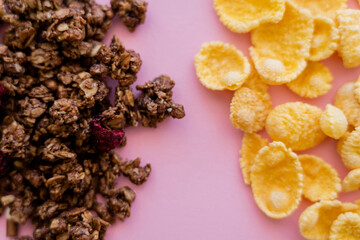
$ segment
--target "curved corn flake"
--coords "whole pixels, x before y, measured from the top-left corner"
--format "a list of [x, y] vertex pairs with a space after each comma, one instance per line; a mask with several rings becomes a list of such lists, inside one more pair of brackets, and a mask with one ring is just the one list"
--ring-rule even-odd
[[355, 81], [354, 90], [354, 95], [358, 102], [359, 104], [360, 102], [360, 76], [356, 82]]
[[339, 32], [336, 26], [335, 21], [330, 18], [326, 17], [319, 16], [314, 19], [314, 29], [315, 27], [314, 34], [312, 40], [309, 60], [314, 61], [320, 61], [328, 58], [334, 53], [338, 46], [339, 36]]
[[250, 65], [248, 60], [241, 51], [234, 46], [229, 44], [218, 41], [203, 44], [199, 53], [195, 57], [195, 66], [197, 75], [201, 83], [207, 88], [214, 90], [225, 90], [223, 89], [235, 90], [239, 88], [245, 81], [250, 74]]
[[325, 200], [316, 203], [308, 207], [301, 215], [299, 219], [299, 228], [301, 233], [304, 238], [311, 240], [327, 240], [329, 237], [330, 229], [332, 224], [337, 218], [340, 214], [349, 211], [355, 211], [359, 208], [356, 204], [348, 203], [342, 203], [337, 200], [328, 201], [330, 200]]
[[292, 91], [301, 97], [314, 98], [324, 95], [330, 90], [332, 86], [331, 84], [333, 77], [331, 73], [328, 68], [319, 62], [308, 62], [308, 64], [304, 71], [294, 80], [288, 83], [287, 82], [287, 87]]
[[350, 133], [348, 130], [337, 142], [337, 150], [338, 154], [341, 154], [341, 150], [343, 146], [343, 145], [347, 138], [350, 134]]
[[233, 32], [242, 33], [248, 32], [257, 27], [262, 23], [275, 22], [279, 22], [282, 18], [284, 14], [285, 8], [285, 0], [255, 0], [257, 1], [249, 0], [214, 0], [214, 7], [219, 17], [221, 22], [226, 26]]
[[297, 155], [280, 142], [273, 142], [261, 149], [256, 157], [255, 162], [251, 170], [251, 183], [255, 200], [259, 208], [268, 216], [272, 218], [283, 218], [289, 216], [298, 206], [301, 199], [303, 184], [303, 179], [302, 168]]
[[356, 67], [360, 65], [360, 21], [359, 23], [360, 15], [360, 10], [350, 9], [340, 10], [337, 15], [337, 20], [340, 36], [338, 51], [339, 55], [342, 57], [345, 68], [351, 68]]
[[340, 150], [340, 154], [342, 158], [342, 160], [344, 164], [347, 168], [352, 169], [360, 168], [360, 127], [356, 127], [354, 131], [351, 132], [344, 142]]
[[252, 134], [245, 133], [245, 134], [242, 141], [242, 146], [240, 152], [241, 156], [240, 160], [240, 164], [242, 171], [243, 176], [245, 184], [250, 184], [251, 182], [250, 178], [251, 168], [253, 166], [255, 159], [256, 155], [258, 154], [259, 150], [268, 145], [268, 143], [267, 139], [263, 139], [260, 135], [254, 133]]
[[348, 126], [348, 122], [345, 115], [344, 114], [340, 109], [330, 104], [328, 104], [325, 110], [322, 114], [320, 120], [320, 126], [323, 132], [328, 136], [335, 139], [339, 139], [347, 132]]
[[234, 127], [242, 130], [248, 133], [253, 133], [262, 130], [264, 127], [266, 119], [272, 107], [272, 104], [268, 93], [263, 93], [244, 87], [242, 87], [234, 93], [231, 104], [230, 109], [230, 119]]
[[360, 169], [354, 169], [353, 171], [352, 169], [344, 179], [343, 182], [343, 190], [346, 192], [354, 191], [359, 189], [360, 187]]
[[329, 240], [356, 240], [360, 239], [360, 215], [356, 213], [351, 212], [347, 212], [339, 215], [338, 217], [333, 223], [331, 227]]
[[341, 9], [345, 9], [347, 7], [346, 2], [347, 4], [347, 0], [289, 0], [291, 1], [297, 5], [298, 7], [307, 9], [312, 12], [310, 13], [314, 16], [324, 16], [333, 19], [336, 17], [336, 12]]
[[309, 58], [311, 42], [314, 26], [313, 19], [308, 11], [298, 9], [287, 1], [284, 17], [278, 24], [271, 23], [263, 24], [251, 33], [251, 39], [254, 46], [250, 48], [250, 54], [255, 64], [255, 66], [259, 74], [263, 77], [263, 81], [268, 84], [278, 85], [292, 81], [305, 69], [307, 63], [305, 58]]
[[263, 82], [261, 77], [258, 73], [253, 63], [251, 61], [251, 73], [250, 75], [243, 85], [243, 87], [246, 87], [259, 92], [265, 93], [267, 92], [269, 87], [268, 86], [267, 84]]
[[344, 84], [337, 92], [335, 99], [335, 104], [334, 104], [337, 108], [341, 109], [347, 118], [349, 124], [355, 127], [360, 125], [360, 103], [356, 100], [354, 89], [355, 91], [355, 86], [354, 82], [351, 82]]
[[322, 159], [316, 156], [310, 155], [300, 155], [299, 159], [303, 169], [304, 179], [303, 195], [311, 201], [315, 202], [321, 200], [331, 200], [337, 198], [338, 192], [342, 191], [341, 190], [341, 181], [336, 170]]
[[266, 121], [266, 130], [270, 137], [275, 141], [281, 141], [288, 147], [296, 151], [305, 150], [313, 147], [321, 143], [326, 139], [326, 135], [322, 131], [320, 127], [320, 118], [322, 111], [317, 107], [300, 102], [290, 102], [278, 106], [271, 111]]

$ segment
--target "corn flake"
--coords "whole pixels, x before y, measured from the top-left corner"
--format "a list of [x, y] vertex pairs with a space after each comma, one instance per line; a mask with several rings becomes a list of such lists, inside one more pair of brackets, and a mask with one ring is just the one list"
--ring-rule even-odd
[[337, 150], [338, 154], [341, 154], [341, 150], [343, 146], [343, 145], [347, 138], [350, 134], [350, 133], [348, 130], [337, 142]]
[[278, 24], [272, 23], [263, 24], [258, 28], [251, 32], [251, 39], [254, 46], [250, 48], [250, 54], [255, 64], [255, 66], [259, 74], [263, 77], [263, 81], [268, 84], [278, 85], [293, 81], [305, 68], [307, 63], [305, 59], [309, 57], [310, 53], [311, 39], [312, 39], [314, 26], [313, 19], [308, 11], [298, 9], [292, 4], [287, 1], [284, 17]]
[[305, 8], [309, 10], [313, 16], [325, 16], [330, 18], [333, 19], [336, 17], [336, 12], [341, 9], [345, 9], [347, 7], [346, 2], [347, 4], [347, 0], [289, 0], [291, 1], [297, 5], [298, 7]]
[[337, 16], [337, 21], [340, 34], [340, 38], [338, 50], [339, 54], [342, 58], [345, 67], [350, 68], [356, 67], [360, 65], [360, 21], [359, 23], [360, 15], [360, 10], [350, 9], [340, 10]]
[[344, 114], [341, 110], [337, 108], [332, 105], [328, 104], [325, 110], [322, 114], [320, 120], [320, 125], [323, 132], [328, 136], [335, 139], [339, 139], [347, 132], [348, 126], [348, 122], [345, 115]]
[[308, 62], [308, 64], [304, 71], [294, 80], [288, 83], [287, 82], [287, 87], [292, 91], [301, 97], [314, 98], [321, 96], [327, 93], [332, 87], [331, 83], [333, 79], [332, 75], [328, 68], [319, 62]]
[[344, 142], [340, 150], [340, 154], [343, 162], [347, 168], [352, 169], [360, 168], [360, 127], [358, 127], [353, 131], [351, 132]]
[[331, 200], [337, 198], [338, 193], [341, 189], [341, 181], [338, 175], [336, 170], [322, 159], [318, 157], [311, 155], [300, 155], [299, 159], [303, 169], [304, 179], [303, 195], [311, 201], [315, 202], [321, 200]]
[[360, 102], [360, 76], [356, 82], [355, 81], [354, 92], [355, 97], [357, 100], [359, 104]]
[[246, 87], [260, 92], [265, 93], [267, 92], [269, 87], [268, 86], [267, 84], [263, 82], [261, 77], [258, 73], [253, 63], [251, 61], [251, 73], [250, 75], [243, 85], [243, 87]]
[[342, 110], [345, 115], [347, 118], [349, 124], [355, 127], [360, 125], [360, 104], [357, 100], [355, 96], [355, 86], [354, 82], [351, 82], [344, 84], [337, 92], [335, 99], [335, 106]]
[[356, 204], [348, 203], [342, 203], [337, 200], [328, 201], [330, 200], [325, 200], [316, 203], [308, 207], [301, 215], [299, 219], [299, 228], [301, 233], [304, 238], [311, 240], [326, 240], [329, 238], [330, 230], [332, 224], [337, 218], [340, 214], [349, 211], [355, 211], [359, 208]]
[[216, 11], [219, 16], [221, 22], [226, 26], [233, 32], [242, 33], [248, 32], [253, 29], [258, 27], [262, 23], [274, 22], [278, 22], [282, 19], [285, 9], [285, 0], [259, 0], [255, 1], [251, 0], [214, 0], [214, 6]]
[[288, 147], [296, 151], [305, 150], [313, 147], [321, 143], [326, 139], [326, 135], [322, 131], [320, 127], [320, 118], [322, 111], [317, 107], [300, 102], [290, 102], [278, 106], [271, 111], [266, 121], [266, 130], [270, 137], [275, 141], [281, 141]]
[[242, 170], [244, 181], [246, 184], [250, 184], [251, 182], [250, 178], [251, 168], [254, 164], [255, 158], [258, 153], [260, 149], [268, 145], [268, 143], [267, 139], [263, 139], [260, 135], [254, 133], [252, 134], [245, 133], [245, 134], [242, 141], [242, 146], [240, 152], [241, 156], [240, 161], [240, 165]]
[[272, 218], [283, 218], [290, 215], [299, 205], [301, 198], [303, 183], [303, 179], [302, 168], [297, 155], [280, 142], [273, 142], [261, 149], [256, 157], [255, 162], [251, 170], [251, 183], [255, 200], [259, 208], [268, 216]]
[[338, 217], [333, 223], [331, 227], [329, 240], [356, 240], [360, 239], [360, 215], [356, 213], [351, 212], [347, 212], [339, 215]]
[[230, 108], [230, 119], [234, 127], [242, 130], [248, 133], [253, 133], [259, 131], [264, 128], [265, 122], [268, 115], [271, 110], [272, 106], [270, 97], [268, 93], [263, 93], [244, 87], [234, 92]]
[[359, 189], [360, 187], [360, 169], [353, 169], [355, 170], [351, 170], [348, 175], [344, 178], [343, 183], [343, 190], [346, 192], [354, 191]]
[[314, 19], [314, 29], [315, 27], [314, 34], [312, 40], [309, 60], [314, 61], [320, 61], [328, 58], [334, 53], [337, 48], [339, 39], [339, 32], [334, 21], [331, 18], [319, 16]]
[[218, 41], [203, 44], [199, 53], [195, 57], [195, 66], [197, 75], [201, 83], [207, 88], [214, 90], [225, 90], [223, 89], [235, 90], [239, 88], [246, 80], [250, 73], [250, 63], [243, 53], [234, 46], [229, 44]]

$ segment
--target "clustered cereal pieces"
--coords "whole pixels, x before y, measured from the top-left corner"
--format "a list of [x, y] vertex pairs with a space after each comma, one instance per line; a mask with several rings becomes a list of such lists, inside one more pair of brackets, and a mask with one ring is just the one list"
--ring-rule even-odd
[[125, 25], [131, 32], [134, 31], [137, 26], [145, 21], [145, 14], [147, 10], [148, 3], [143, 0], [111, 0], [111, 4], [112, 8], [117, 16], [122, 20]]
[[[93, 0], [63, 0], [25, 1], [5, 0], [0, 7], [0, 18], [9, 25], [3, 36], [4, 43], [0, 45], [0, 214], [6, 208], [9, 212], [9, 217], [16, 230], [16, 224], [23, 224], [30, 218], [35, 226], [33, 237], [22, 237], [17, 239], [104, 239], [106, 229], [117, 219], [122, 221], [129, 217], [136, 193], [129, 187], [116, 187], [116, 181], [120, 176], [127, 177], [133, 184], [140, 185], [146, 182], [151, 172], [150, 164], [142, 166], [139, 158], [132, 161], [124, 161], [111, 150], [126, 143], [124, 128], [132, 126], [136, 127], [140, 121], [144, 127], [154, 127], [168, 117], [181, 118], [185, 117], [184, 106], [173, 102], [173, 89], [176, 82], [164, 75], [137, 87], [141, 94], [137, 98], [133, 93], [131, 85], [136, 81], [142, 62], [139, 54], [125, 47], [117, 36], [113, 36], [110, 47], [100, 42], [105, 36], [110, 26], [115, 13], [120, 16], [127, 27], [131, 30], [144, 21], [147, 3], [143, 1], [112, 1], [113, 8], [98, 4]], [[113, 106], [108, 99], [110, 90], [103, 79], [107, 77], [119, 82], [115, 92], [115, 101]], [[103, 198], [103, 203], [97, 199], [100, 194]]]

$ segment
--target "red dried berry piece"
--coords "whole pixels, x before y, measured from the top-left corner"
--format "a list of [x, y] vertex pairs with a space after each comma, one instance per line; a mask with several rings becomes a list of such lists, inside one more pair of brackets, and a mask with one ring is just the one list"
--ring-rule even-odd
[[125, 132], [121, 130], [110, 130], [103, 127], [100, 122], [101, 118], [101, 116], [93, 119], [90, 123], [90, 127], [94, 138], [95, 144], [98, 150], [103, 151], [109, 151], [119, 146], [123, 141], [125, 136]]

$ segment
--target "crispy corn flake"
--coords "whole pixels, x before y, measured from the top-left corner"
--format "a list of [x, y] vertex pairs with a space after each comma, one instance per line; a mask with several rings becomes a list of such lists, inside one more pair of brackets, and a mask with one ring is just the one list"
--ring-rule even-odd
[[330, 90], [332, 86], [331, 84], [333, 77], [331, 73], [328, 68], [319, 62], [308, 62], [308, 64], [304, 71], [294, 80], [288, 83], [287, 84], [288, 88], [295, 93], [301, 97], [314, 98], [324, 95]]
[[328, 58], [334, 53], [338, 46], [339, 36], [339, 32], [336, 26], [335, 21], [327, 17], [319, 16], [314, 19], [314, 29], [315, 27], [314, 33], [311, 44], [310, 55], [309, 60], [314, 61], [320, 61]]
[[343, 112], [347, 118], [349, 124], [355, 127], [360, 125], [360, 104], [357, 100], [355, 96], [355, 84], [354, 82], [350, 82], [345, 84], [337, 91], [337, 93], [335, 99], [335, 103], [334, 105], [343, 111]]
[[344, 114], [340, 109], [330, 104], [328, 104], [325, 110], [322, 114], [320, 120], [320, 126], [323, 132], [328, 136], [335, 139], [339, 139], [347, 132], [348, 126], [348, 122], [345, 115]]
[[322, 131], [320, 127], [320, 118], [322, 111], [317, 107], [300, 102], [289, 102], [278, 106], [271, 111], [266, 121], [266, 130], [270, 137], [275, 141], [281, 141], [288, 147], [296, 151], [305, 150], [313, 147], [324, 141], [326, 139], [326, 135]]
[[214, 0], [214, 7], [219, 17], [221, 22], [233, 32], [242, 33], [248, 32], [256, 28], [261, 24], [265, 23], [274, 22], [274, 23], [279, 22], [282, 18], [284, 14], [285, 10], [285, 0], [255, 0], [257, 1], [249, 0]]
[[355, 81], [354, 89], [354, 93], [356, 100], [357, 98], [358, 103], [360, 103], [360, 76], [356, 82]]
[[251, 168], [253, 166], [255, 159], [256, 155], [258, 154], [259, 150], [268, 145], [268, 143], [267, 139], [264, 139], [259, 135], [255, 133], [251, 134], [245, 133], [245, 134], [242, 141], [242, 146], [240, 152], [241, 156], [240, 160], [240, 164], [242, 171], [243, 176], [245, 184], [250, 184], [251, 182], [250, 178]]
[[360, 10], [350, 9], [340, 10], [337, 15], [337, 22], [339, 30], [340, 36], [338, 51], [339, 55], [342, 57], [343, 61], [345, 67], [350, 68], [356, 67], [360, 65], [360, 20], [359, 22], [360, 16]]
[[234, 46], [229, 44], [218, 41], [203, 44], [199, 53], [195, 57], [195, 66], [197, 75], [201, 83], [207, 88], [214, 90], [225, 90], [223, 89], [236, 90], [243, 84], [250, 74], [250, 63], [243, 53]]
[[337, 218], [340, 214], [349, 211], [355, 211], [360, 208], [356, 204], [348, 203], [342, 203], [337, 200], [326, 200], [315, 203], [307, 208], [301, 215], [299, 219], [299, 228], [301, 233], [304, 238], [311, 240], [327, 240], [329, 237], [330, 229], [332, 224]]
[[270, 97], [268, 93], [263, 93], [244, 87], [242, 87], [234, 93], [230, 107], [230, 119], [234, 127], [242, 130], [248, 133], [253, 133], [261, 130], [264, 128], [266, 119], [268, 115], [272, 108], [272, 105]]
[[251, 32], [251, 39], [254, 46], [250, 48], [250, 54], [255, 64], [255, 66], [259, 74], [263, 77], [263, 81], [268, 84], [278, 85], [292, 81], [305, 69], [307, 63], [305, 59], [309, 57], [310, 53], [311, 40], [313, 35], [314, 26], [313, 19], [308, 11], [298, 9], [292, 4], [287, 1], [284, 17], [278, 24], [272, 23], [263, 24], [258, 28]]
[[251, 61], [251, 73], [250, 75], [243, 85], [243, 87], [246, 87], [260, 92], [265, 93], [267, 92], [269, 87], [268, 86], [267, 84], [263, 82], [261, 77], [258, 73], [253, 63]]
[[354, 169], [353, 171], [352, 169], [344, 179], [343, 182], [343, 190], [346, 192], [354, 191], [359, 189], [360, 187], [360, 169]]
[[339, 215], [338, 217], [333, 223], [331, 227], [329, 240], [359, 240], [360, 238], [360, 215], [356, 213], [351, 212], [347, 212]]
[[304, 179], [303, 195], [309, 200], [314, 202], [322, 200], [331, 200], [337, 198], [338, 192], [342, 191], [341, 190], [341, 181], [336, 170], [322, 159], [316, 156], [310, 155], [300, 155], [299, 159], [303, 169]]
[[336, 17], [336, 12], [341, 9], [345, 9], [347, 7], [346, 2], [347, 4], [347, 0], [289, 0], [294, 3], [299, 7], [304, 8], [309, 10], [313, 16], [324, 16], [333, 19]]
[[344, 164], [347, 168], [352, 169], [360, 168], [360, 127], [356, 127], [354, 131], [351, 132], [344, 142], [340, 150], [340, 154], [342, 158], [342, 160]]
[[261, 149], [256, 157], [255, 162], [251, 170], [251, 184], [255, 200], [259, 208], [268, 216], [272, 218], [283, 218], [290, 215], [299, 205], [301, 198], [303, 186], [303, 179], [302, 168], [297, 155], [280, 142], [273, 142]]
[[343, 145], [347, 138], [350, 134], [350, 131], [347, 131], [337, 142], [337, 150], [338, 154], [342, 155], [341, 154], [341, 150], [343, 146]]

